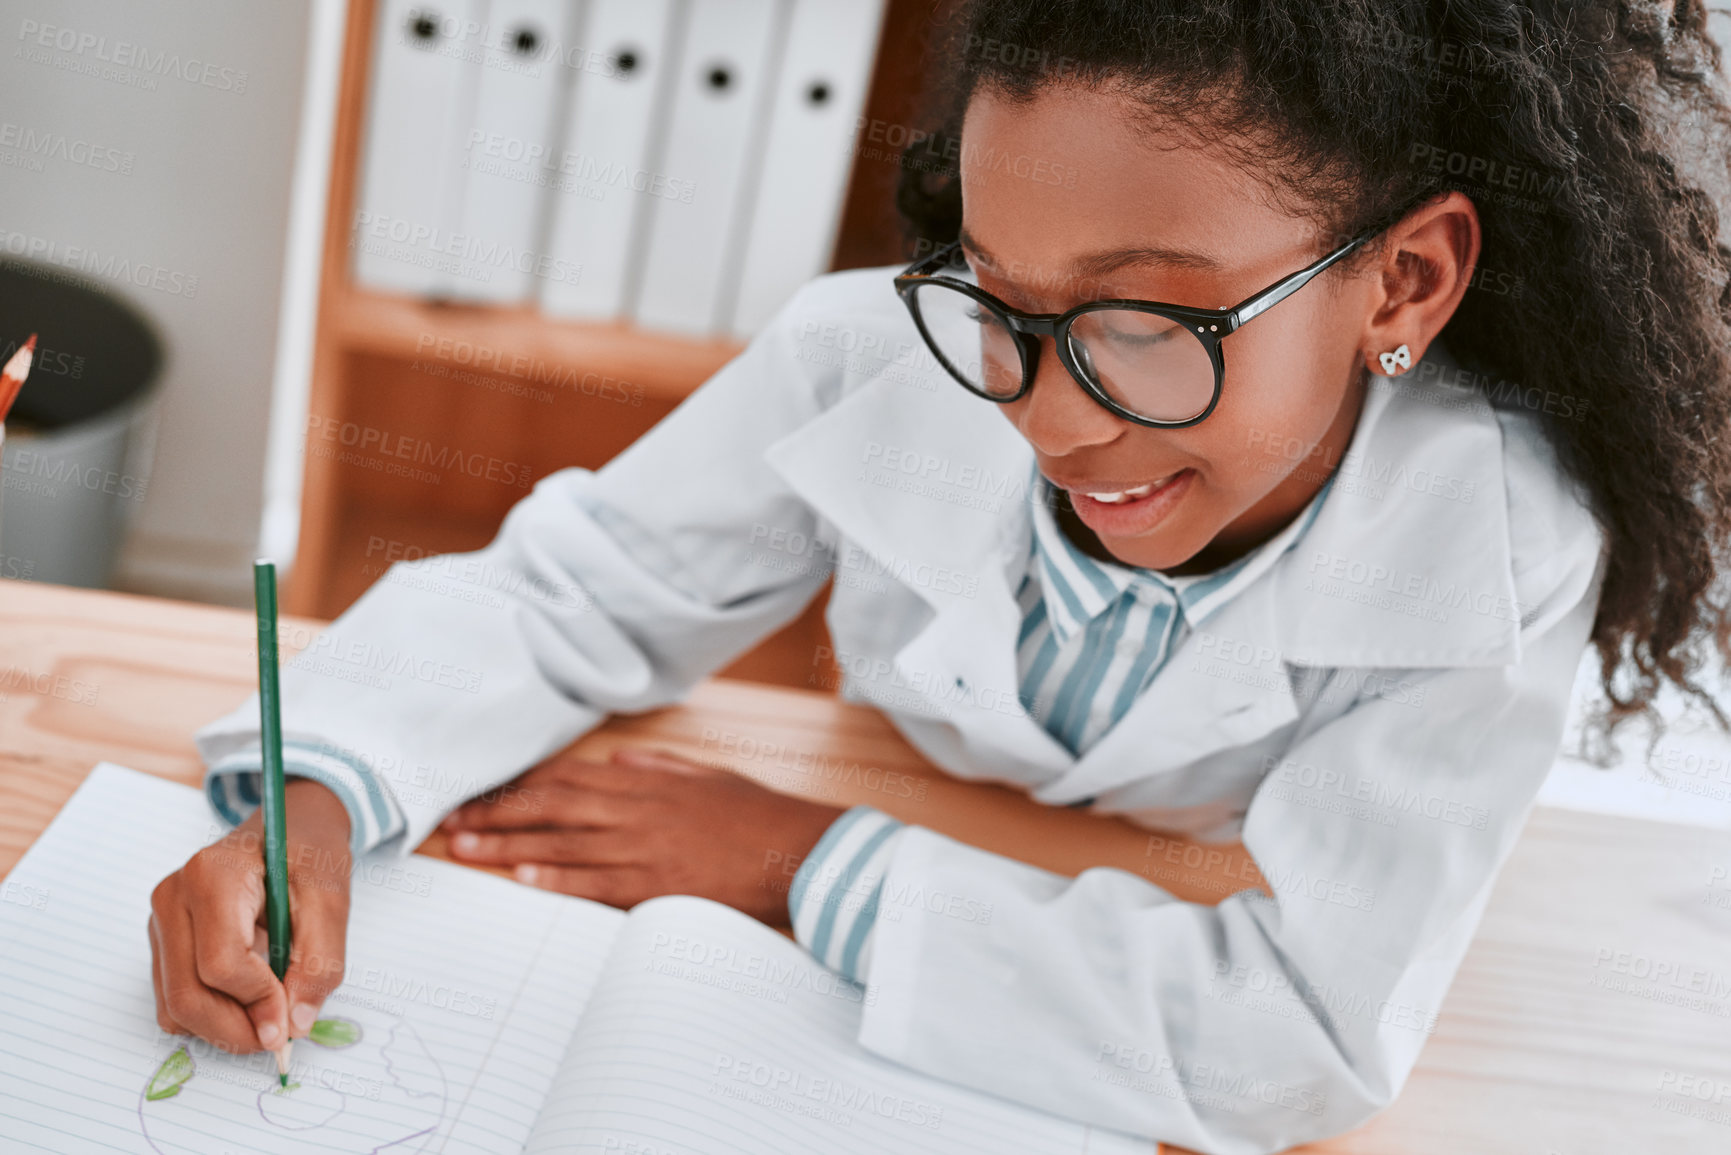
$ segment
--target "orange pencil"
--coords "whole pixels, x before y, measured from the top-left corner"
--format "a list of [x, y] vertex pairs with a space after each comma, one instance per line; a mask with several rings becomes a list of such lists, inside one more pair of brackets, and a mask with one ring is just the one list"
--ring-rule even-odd
[[36, 334], [31, 334], [27, 341], [14, 353], [0, 373], [0, 422], [4, 421], [27, 377], [33, 362], [33, 352], [36, 341]]

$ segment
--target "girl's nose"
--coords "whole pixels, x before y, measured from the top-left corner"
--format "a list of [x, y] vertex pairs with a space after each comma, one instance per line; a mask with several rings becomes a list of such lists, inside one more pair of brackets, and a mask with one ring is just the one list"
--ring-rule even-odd
[[1025, 397], [1005, 407], [1021, 434], [1042, 454], [1051, 457], [1061, 457], [1081, 449], [1107, 444], [1123, 434], [1129, 424], [1104, 408], [1072, 377], [1057, 355], [1054, 339], [1040, 338], [1040, 353], [1034, 382]]

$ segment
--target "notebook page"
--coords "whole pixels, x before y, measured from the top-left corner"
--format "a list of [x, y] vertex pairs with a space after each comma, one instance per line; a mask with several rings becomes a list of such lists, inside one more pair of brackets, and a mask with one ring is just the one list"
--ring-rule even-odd
[[1156, 1152], [1153, 1142], [1095, 1129], [925, 1076], [866, 1052], [856, 1041], [865, 991], [814, 962], [803, 948], [738, 912], [697, 898], [663, 898], [639, 905], [625, 923], [529, 1142], [526, 1155], [584, 1151], [647, 1155], [880, 1155], [885, 1152], [999, 1155], [1111, 1155]]
[[280, 1154], [315, 1152], [470, 1155], [520, 1152], [624, 915], [616, 911], [421, 856], [399, 861], [368, 857], [355, 870], [344, 982], [320, 1010], [323, 1020], [342, 1020], [321, 1044], [296, 1040], [289, 1077], [300, 1086], [279, 1094], [273, 1055], [230, 1056], [156, 1026], [146, 925], [153, 886], [223, 830], [199, 791], [105, 763], [96, 769], [0, 888], [0, 1147], [13, 1151]]

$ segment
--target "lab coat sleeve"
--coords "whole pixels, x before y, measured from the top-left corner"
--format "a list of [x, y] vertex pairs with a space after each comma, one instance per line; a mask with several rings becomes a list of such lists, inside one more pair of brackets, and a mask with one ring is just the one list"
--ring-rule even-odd
[[1094, 1124], [1218, 1155], [1260, 1155], [1346, 1131], [1391, 1102], [1404, 1084], [1557, 748], [1574, 679], [1594, 618], [1602, 572], [1595, 529], [1529, 577], [1550, 587], [1532, 596], [1518, 664], [1401, 672], [1423, 690], [1422, 709], [1393, 697], [1359, 696], [1348, 710], [1299, 739], [1261, 781], [1246, 814], [1243, 838], [1274, 892], [1244, 891], [1213, 907], [1183, 902], [1136, 874], [1102, 867], [1070, 880], [966, 846], [919, 827], [904, 830], [880, 894], [860, 1040], [869, 1050], [923, 1071]]
[[[842, 273], [808, 284], [748, 346], [653, 429], [598, 471], [572, 467], [549, 475], [510, 511], [494, 541], [481, 551], [398, 563], [281, 671], [283, 722], [287, 751], [313, 753], [354, 780], [344, 798], [355, 821], [357, 850], [379, 842], [405, 855], [458, 803], [492, 790], [594, 727], [610, 712], [640, 712], [677, 701], [699, 680], [798, 614], [818, 591], [829, 571], [828, 545], [812, 511], [762, 459], [763, 449], [837, 399], [841, 371], [798, 357], [799, 325], [849, 291]], [[196, 734], [217, 813], [238, 822], [255, 799], [259, 731], [257, 695]], [[509, 788], [496, 795], [502, 805], [534, 809], [539, 799]], [[374, 813], [368, 797], [374, 787], [384, 795]]]
[[[283, 760], [285, 778], [303, 777], [321, 782], [340, 800], [350, 819], [350, 848], [355, 857], [403, 833], [406, 818], [386, 787], [366, 764], [341, 750], [301, 738], [284, 741]], [[260, 744], [255, 733], [252, 740], [233, 750], [207, 768], [205, 790], [215, 811], [232, 825], [239, 825], [259, 803], [262, 781]], [[250, 703], [256, 711], [256, 694]]]

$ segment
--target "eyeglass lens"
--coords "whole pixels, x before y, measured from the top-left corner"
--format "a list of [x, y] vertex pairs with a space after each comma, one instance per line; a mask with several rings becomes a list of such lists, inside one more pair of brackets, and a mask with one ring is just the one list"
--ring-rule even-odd
[[[1214, 395], [1215, 370], [1206, 346], [1180, 322], [1139, 310], [1101, 309], [1083, 313], [1071, 324], [1068, 341], [1071, 357], [1083, 374], [1117, 404], [1139, 416], [1158, 421], [1187, 421], [1205, 412]], [[965, 293], [939, 282], [917, 285], [914, 300], [933, 351], [962, 385], [989, 397], [1012, 397], [1022, 385], [1022, 348], [997, 311]]]

